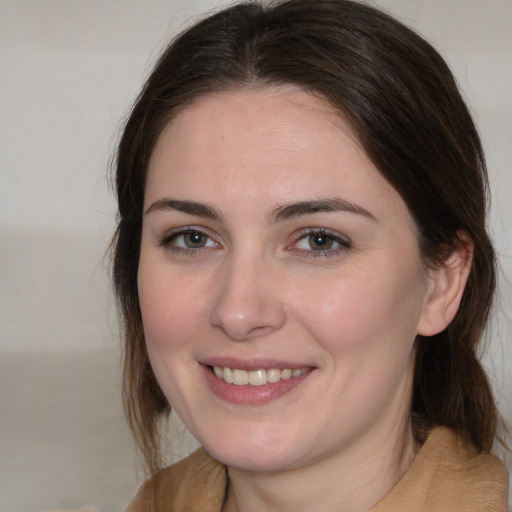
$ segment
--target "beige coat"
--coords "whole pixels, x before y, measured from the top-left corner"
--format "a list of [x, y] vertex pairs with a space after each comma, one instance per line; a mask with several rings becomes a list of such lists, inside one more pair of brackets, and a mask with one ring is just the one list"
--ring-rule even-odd
[[[440, 427], [433, 430], [403, 477], [380, 502], [373, 507], [370, 512], [507, 512], [507, 471], [499, 460], [492, 455], [476, 455], [474, 448], [447, 428]], [[125, 512], [220, 512], [227, 487], [227, 475], [225, 466], [214, 460], [203, 449], [199, 449], [187, 458], [163, 470], [143, 485]]]

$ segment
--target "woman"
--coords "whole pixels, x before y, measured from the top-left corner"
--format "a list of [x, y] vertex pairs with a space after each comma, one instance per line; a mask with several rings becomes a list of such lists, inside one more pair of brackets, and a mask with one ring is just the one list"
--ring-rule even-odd
[[[495, 286], [494, 251], [485, 229], [486, 168], [478, 135], [446, 64], [430, 45], [394, 19], [364, 4], [343, 0], [290, 0], [267, 7], [245, 2], [219, 12], [187, 30], [168, 47], [148, 79], [127, 122], [117, 156], [118, 228], [115, 247], [114, 278], [125, 326], [125, 401], [130, 423], [154, 477], [142, 488], [128, 510], [248, 511], [253, 510], [466, 510], [506, 510], [506, 470], [489, 452], [496, 433], [497, 413], [489, 385], [475, 352], [489, 312]], [[183, 461], [158, 473], [158, 424], [172, 406], [204, 448]]]

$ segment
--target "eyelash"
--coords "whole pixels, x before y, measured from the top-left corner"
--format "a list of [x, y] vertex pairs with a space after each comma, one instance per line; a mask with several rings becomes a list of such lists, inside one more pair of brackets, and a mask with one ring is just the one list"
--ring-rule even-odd
[[[351, 243], [348, 239], [333, 231], [328, 229], [312, 228], [305, 228], [299, 233], [298, 238], [286, 249], [291, 251], [300, 252], [302, 256], [316, 258], [337, 256], [351, 248]], [[201, 229], [193, 227], [186, 227], [167, 234], [159, 241], [159, 245], [168, 248], [173, 251], [183, 253], [189, 255], [197, 255], [209, 250], [213, 247], [220, 246], [208, 233]], [[306, 249], [298, 248], [297, 245], [302, 241], [315, 236], [323, 236], [326, 240], [339, 245], [335, 248], [330, 248], [323, 250]], [[183, 237], [196, 234], [207, 238], [206, 244], [213, 242], [214, 245], [206, 245], [195, 248], [191, 247], [182, 247], [174, 245], [179, 237]]]
[[[290, 249], [303, 252], [306, 257], [314, 257], [312, 258], [338, 256], [343, 252], [348, 251], [351, 247], [351, 243], [347, 238], [343, 237], [338, 233], [328, 229], [315, 229], [309, 228], [303, 230], [300, 234], [299, 238], [290, 246]], [[295, 248], [299, 242], [315, 236], [324, 236], [326, 239], [340, 245], [333, 249], [331, 248], [323, 250], [305, 249]]]
[[207, 244], [212, 241], [215, 246], [220, 246], [208, 233], [201, 229], [193, 227], [186, 227], [167, 234], [160, 240], [159, 245], [170, 249], [170, 250], [187, 254], [193, 255], [202, 253], [207, 250], [210, 250], [211, 245], [200, 246], [196, 248], [190, 247], [180, 247], [176, 245], [173, 245], [179, 237], [184, 237], [187, 235], [192, 235], [196, 234], [207, 238]]

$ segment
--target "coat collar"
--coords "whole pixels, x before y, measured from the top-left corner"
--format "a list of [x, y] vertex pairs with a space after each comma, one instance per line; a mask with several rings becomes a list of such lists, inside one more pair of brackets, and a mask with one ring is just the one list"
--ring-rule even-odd
[[[493, 455], [477, 454], [472, 445], [450, 430], [439, 426], [432, 431], [405, 474], [383, 499], [372, 508], [369, 512], [507, 512], [507, 472], [501, 462]], [[228, 483], [226, 467], [210, 457], [204, 449], [200, 448], [190, 456], [158, 473], [142, 486], [125, 512], [221, 512]]]
[[432, 512], [436, 511], [493, 512], [507, 512], [508, 473], [503, 465], [494, 455], [478, 454], [473, 446], [448, 428], [438, 427], [432, 431], [405, 474], [381, 501], [372, 508], [370, 512]]

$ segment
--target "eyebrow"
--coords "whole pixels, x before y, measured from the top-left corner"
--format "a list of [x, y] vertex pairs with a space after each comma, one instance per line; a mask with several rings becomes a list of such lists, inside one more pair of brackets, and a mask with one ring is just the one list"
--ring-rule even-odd
[[[268, 220], [272, 223], [276, 223], [305, 215], [326, 212], [344, 212], [356, 214], [366, 217], [375, 222], [378, 222], [377, 218], [365, 208], [340, 198], [326, 198], [323, 199], [295, 202], [279, 206], [270, 215]], [[164, 198], [154, 202], [146, 209], [145, 214], [155, 211], [178, 211], [187, 214], [206, 218], [214, 220], [222, 220], [222, 213], [214, 206], [204, 203], [188, 200], [181, 200], [169, 198]]]
[[146, 209], [145, 214], [155, 211], [167, 211], [171, 210], [182, 212], [191, 215], [208, 218], [214, 220], [222, 220], [222, 213], [216, 208], [211, 205], [194, 201], [186, 200], [180, 200], [169, 198], [164, 198], [154, 202]]
[[356, 214], [366, 217], [375, 222], [378, 222], [377, 218], [368, 210], [358, 205], [340, 198], [326, 198], [324, 199], [296, 202], [280, 206], [274, 210], [270, 216], [271, 222], [278, 222], [294, 218], [300, 216], [316, 213], [331, 212], [344, 212]]

